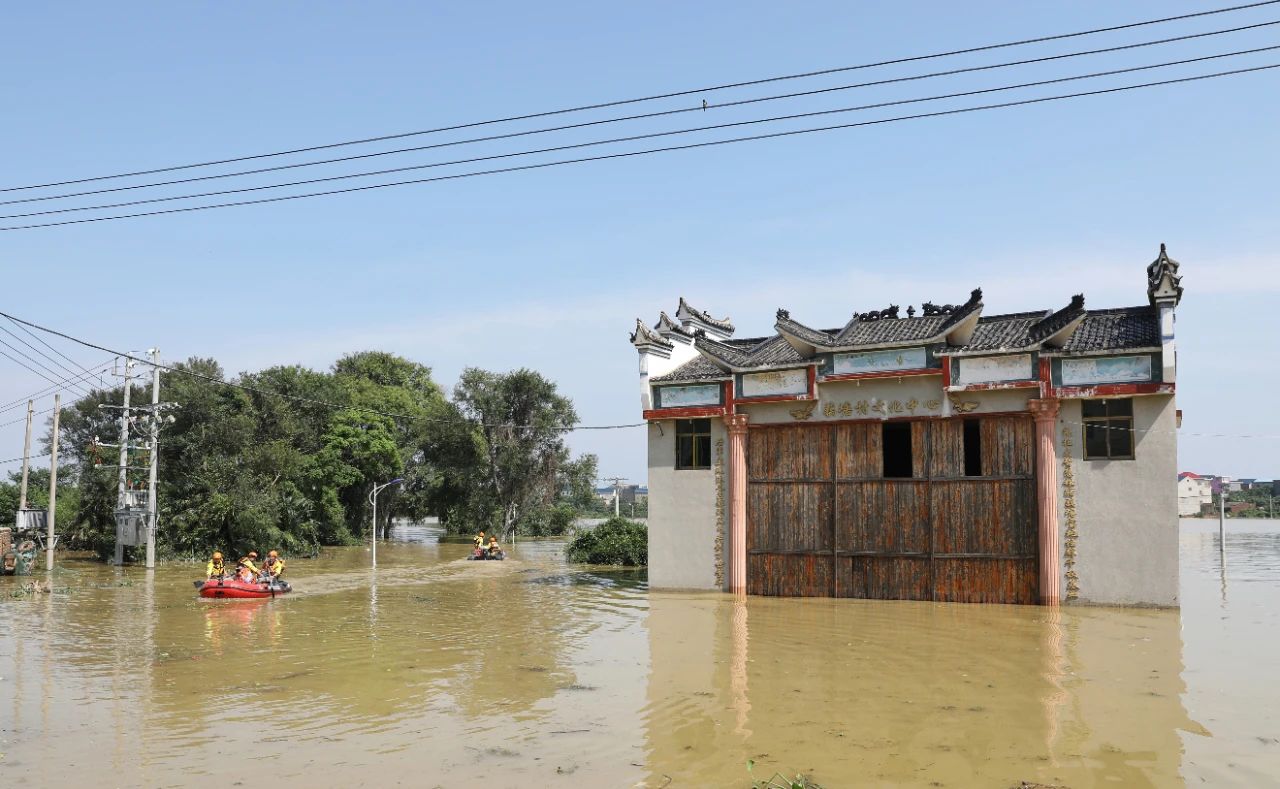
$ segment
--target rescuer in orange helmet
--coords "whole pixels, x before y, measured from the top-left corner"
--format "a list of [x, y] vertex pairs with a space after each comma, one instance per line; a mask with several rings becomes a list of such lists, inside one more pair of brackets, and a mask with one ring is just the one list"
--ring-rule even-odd
[[270, 580], [279, 579], [283, 573], [286, 564], [275, 549], [268, 552], [262, 568], [265, 576]]
[[211, 558], [206, 567], [206, 579], [221, 578], [225, 576], [226, 570], [222, 553], [218, 551], [214, 551]]

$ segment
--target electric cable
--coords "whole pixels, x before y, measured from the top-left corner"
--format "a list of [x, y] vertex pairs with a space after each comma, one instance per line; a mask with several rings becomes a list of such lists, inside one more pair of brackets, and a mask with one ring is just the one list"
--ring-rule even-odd
[[[736, 143], [781, 138], [814, 133], [873, 126], [905, 121], [940, 117], [1117, 93], [1154, 87], [1194, 82], [1242, 74], [1266, 71], [1280, 67], [1278, 63], [1199, 75], [1081, 92], [931, 112], [851, 123], [769, 133], [695, 143], [616, 153], [416, 179], [283, 196], [109, 216], [1, 227], [0, 232], [13, 231], [184, 213], [222, 208], [282, 202], [300, 199], [366, 191], [397, 186], [411, 185], [549, 168], [558, 166], [626, 158], [680, 150], [692, 150]], [[659, 136], [663, 133], [643, 136]]]
[[0, 406], [0, 414], [21, 406], [26, 400], [39, 400], [52, 394], [63, 387], [69, 382], [82, 382], [94, 376], [100, 376], [110, 369], [110, 359], [92, 369], [87, 369], [84, 374], [63, 380], [55, 384], [4, 404]]
[[791, 80], [941, 58], [1100, 34], [1274, 5], [1280, 0], [1262, 1], [1068, 33], [1044, 36], [861, 64], [838, 67], [669, 92], [634, 98], [610, 101], [401, 133], [383, 135], [279, 151], [98, 176], [19, 186], [0, 188], [0, 193], [51, 187], [146, 175], [261, 159], [445, 132], [606, 108]]
[[79, 372], [70, 368], [47, 352], [38, 348], [30, 342], [17, 334], [2, 324], [0, 324], [0, 332], [3, 332], [20, 343], [25, 347], [38, 355], [42, 361], [51, 363], [61, 369], [56, 371], [44, 365], [41, 366], [58, 375], [69, 374], [74, 376]]
[[57, 355], [71, 364], [79, 370], [85, 372], [89, 372], [89, 369], [55, 347], [47, 342], [42, 338], [17, 322], [10, 321], [14, 325]]
[[[694, 106], [583, 122], [376, 152], [232, 172], [60, 194], [0, 201], [0, 206], [38, 202], [215, 180], [354, 161], [386, 156], [551, 133], [623, 122], [668, 116], [711, 109], [718, 110], [733, 107], [950, 76], [1054, 61], [1153, 46], [1279, 25], [1280, 19], [1244, 26], [1136, 43], [1007, 62], [913, 75], [712, 104], [706, 107]], [[381, 170], [366, 175], [382, 174], [402, 170]], [[29, 216], [36, 214], [15, 214], [5, 218]], [[138, 203], [120, 203], [115, 206], [132, 205]], [[1260, 50], [1246, 50], [1238, 54], [1255, 52]], [[209, 194], [225, 194], [229, 192], [214, 192]]]
[[1269, 46], [1167, 62], [1024, 83], [909, 99], [896, 100], [856, 106], [770, 117], [660, 132], [656, 132], [535, 149], [357, 173], [191, 194], [142, 199], [116, 203], [37, 211], [0, 216], [2, 220], [127, 207], [140, 205], [254, 192], [451, 166], [548, 153], [732, 128], [937, 101], [1022, 89], [1195, 63], [1280, 49], [1280, 45]]
[[[128, 353], [111, 349], [0, 311], [0, 316], [23, 324], [29, 327], [70, 341], [89, 348], [148, 365], [170, 372], [268, 397], [272, 397], [331, 408], [372, 414], [398, 420], [437, 423], [445, 423], [452, 420], [437, 419], [386, 412], [360, 406], [343, 404], [275, 392], [220, 379], [185, 369], [157, 363]], [[579, 430], [600, 430], [630, 428], [644, 426], [646, 422], [624, 424], [604, 425], [585, 425], [577, 424], [566, 427], [554, 427], [556, 431], [567, 432]], [[500, 423], [480, 426], [530, 429], [538, 426]]]
[[[56, 379], [2, 350], [0, 350], [0, 355], [6, 358], [42, 378], [54, 384], [58, 383]], [[30, 360], [30, 358], [15, 349], [2, 340], [0, 340], [0, 345], [10, 349]], [[83, 393], [83, 391], [69, 387], [74, 392]]]

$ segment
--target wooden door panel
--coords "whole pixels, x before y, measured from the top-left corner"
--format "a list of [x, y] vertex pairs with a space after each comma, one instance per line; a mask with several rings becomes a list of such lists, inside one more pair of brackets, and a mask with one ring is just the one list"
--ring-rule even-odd
[[832, 567], [833, 557], [829, 554], [779, 554], [757, 553], [748, 556], [747, 591], [751, 594], [774, 596], [831, 596], [833, 590]]
[[928, 482], [909, 480], [868, 482], [836, 482], [836, 550], [844, 552], [927, 553], [929, 549]]
[[752, 483], [748, 488], [748, 551], [830, 551], [832, 547], [831, 522], [832, 492], [830, 484], [812, 483]]
[[931, 567], [933, 574], [933, 600], [944, 602], [1035, 604], [1038, 598], [1038, 561], [1032, 559], [935, 559]]

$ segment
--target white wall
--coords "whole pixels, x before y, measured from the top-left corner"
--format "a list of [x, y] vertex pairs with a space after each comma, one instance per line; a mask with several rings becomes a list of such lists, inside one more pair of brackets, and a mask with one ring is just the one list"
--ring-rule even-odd
[[[1075, 483], [1075, 508], [1078, 532], [1076, 570], [1079, 582], [1078, 602], [1100, 604], [1178, 606], [1178, 521], [1175, 405], [1172, 395], [1134, 397], [1135, 460], [1084, 460], [1080, 400], [1067, 400], [1062, 405], [1057, 436], [1059, 460], [1069, 452]], [[1058, 468], [1060, 520], [1059, 529], [1064, 541], [1062, 591], [1067, 592], [1067, 522], [1063, 467]], [[1071, 448], [1064, 447], [1063, 427], [1071, 438]]]
[[[718, 527], [723, 533], [724, 523], [717, 523], [715, 471], [716, 444], [723, 440], [725, 496], [728, 492], [728, 442], [722, 419], [712, 418], [712, 468], [708, 470], [675, 470], [675, 422], [670, 420], [653, 422], [648, 425], [649, 547], [648, 579], [650, 587], [658, 589], [716, 589], [715, 564], [715, 537]], [[728, 543], [726, 539], [723, 544], [726, 577]], [[727, 497], [723, 508], [728, 509]]]

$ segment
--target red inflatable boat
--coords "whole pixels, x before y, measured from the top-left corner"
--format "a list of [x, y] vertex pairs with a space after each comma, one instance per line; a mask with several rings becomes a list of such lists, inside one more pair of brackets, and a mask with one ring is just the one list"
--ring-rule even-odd
[[200, 596], [206, 598], [233, 598], [248, 599], [271, 598], [291, 591], [291, 587], [287, 582], [280, 580], [269, 582], [251, 582], [247, 583], [236, 579], [210, 579], [206, 581], [198, 581], [194, 582]]

